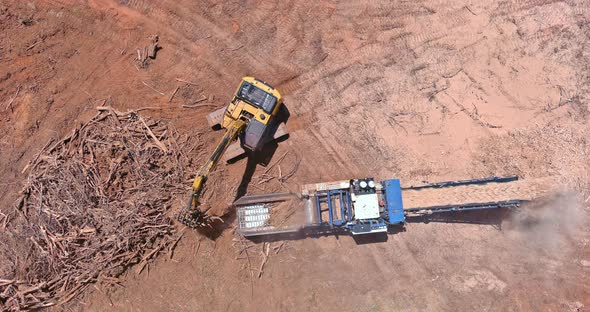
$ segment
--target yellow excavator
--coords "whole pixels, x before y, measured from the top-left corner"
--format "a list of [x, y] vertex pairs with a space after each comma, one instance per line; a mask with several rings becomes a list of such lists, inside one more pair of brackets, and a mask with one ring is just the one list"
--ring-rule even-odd
[[211, 156], [198, 171], [194, 180], [192, 188], [192, 195], [187, 206], [178, 216], [179, 221], [188, 226], [196, 228], [210, 224], [210, 217], [199, 209], [199, 200], [208, 176], [214, 169], [224, 154], [227, 162], [234, 160], [248, 151], [256, 152], [261, 150], [270, 141], [285, 138], [288, 134], [285, 123], [285, 118], [280, 118], [285, 110], [280, 93], [269, 84], [253, 77], [243, 77], [228, 106], [215, 111], [207, 116], [208, 123], [213, 128], [224, 128], [226, 131]]

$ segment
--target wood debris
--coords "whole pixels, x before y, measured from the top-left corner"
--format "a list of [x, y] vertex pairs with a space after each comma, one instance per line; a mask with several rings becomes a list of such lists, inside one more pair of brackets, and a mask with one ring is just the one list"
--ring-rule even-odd
[[190, 85], [197, 86], [199, 85], [193, 82], [188, 81], [180, 78], [176, 78], [176, 81], [182, 82], [187, 84]]
[[150, 38], [150, 44], [143, 48], [138, 48], [137, 51], [136, 65], [139, 68], [145, 68], [149, 66], [150, 60], [156, 59], [157, 53], [161, 48], [159, 45], [159, 36], [155, 35]]
[[160, 49], [158, 42], [159, 42], [159, 37], [160, 36], [156, 35], [151, 38], [152, 42], [148, 47], [148, 52], [147, 54], [149, 58], [154, 59], [156, 58], [157, 51]]
[[217, 105], [209, 103], [198, 104], [208, 99], [206, 96], [202, 96], [201, 98], [193, 102], [191, 103], [193, 104], [186, 104], [181, 106], [184, 108], [188, 108], [205, 107], [209, 106], [212, 107], [216, 107]]
[[172, 93], [170, 97], [168, 102], [171, 103], [174, 97], [180, 88], [181, 87], [176, 87], [174, 91]]
[[0, 249], [8, 258], [0, 264], [0, 311], [35, 310], [68, 302], [97, 282], [116, 284], [119, 277], [132, 265], [139, 264], [134, 271], [140, 272], [160, 253], [171, 252], [180, 239], [167, 214], [174, 194], [185, 194], [186, 169], [191, 161], [181, 153], [177, 142], [181, 141], [168, 126], [150, 118], [139, 116], [135, 111], [120, 113], [109, 107], [101, 107], [98, 114], [88, 122], [76, 128], [71, 134], [56, 142], [50, 141], [28, 166], [28, 177], [17, 203], [17, 213], [0, 233]]
[[15, 94], [11, 99], [6, 106], [6, 107], [11, 109], [11, 111], [13, 111], [13, 107], [12, 104], [14, 101], [18, 96], [21, 89], [21, 86], [18, 86]]
[[259, 278], [263, 277], [262, 276], [264, 267], [268, 259], [269, 255], [270, 247], [270, 243], [263, 242], [262, 247], [261, 256], [262, 254], [262, 259], [259, 270], [258, 277]]
[[159, 91], [145, 82], [146, 81], [142, 81], [143, 84], [149, 88], [163, 96], [165, 96], [165, 94], [163, 92]]

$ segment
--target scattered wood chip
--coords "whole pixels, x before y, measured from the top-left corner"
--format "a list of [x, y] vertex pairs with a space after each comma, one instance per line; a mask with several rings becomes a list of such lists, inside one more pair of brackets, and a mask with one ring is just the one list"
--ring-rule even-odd
[[182, 238], [184, 234], [184, 230], [183, 232], [181, 232], [177, 239], [170, 245], [168, 253], [169, 253], [169, 259], [172, 259], [173, 257], [174, 250], [176, 247], [178, 243]]
[[41, 43], [41, 41], [37, 41], [25, 49], [28, 50], [26, 51], [30, 50], [36, 46], [40, 43]]
[[19, 94], [20, 90], [21, 90], [21, 86], [18, 86], [15, 94], [12, 98], [8, 103], [6, 106], [6, 107], [11, 109], [11, 111], [13, 110], [12, 105], [12, 104]]
[[169, 103], [171, 103], [176, 93], [178, 92], [179, 88], [180, 87], [176, 87], [176, 88], [171, 95], [169, 99]]
[[270, 248], [270, 244], [265, 242], [264, 242], [262, 246], [262, 250], [261, 253], [263, 258], [262, 259], [261, 264], [259, 269], [258, 278], [262, 278], [260, 277], [262, 276], [264, 267], [268, 259]]
[[164, 93], [159, 91], [153, 87], [149, 85], [144, 81], [142, 81], [143, 84], [154, 91], [164, 96], [166, 95]]
[[147, 131], [150, 136], [154, 140], [156, 145], [165, 153], [168, 153], [168, 149], [167, 148], [155, 135], [150, 128], [145, 122], [143, 118], [140, 115], [139, 119], [145, 127]]
[[185, 83], [191, 85], [197, 86], [199, 85], [193, 82], [188, 81], [180, 78], [176, 78], [177, 81]]

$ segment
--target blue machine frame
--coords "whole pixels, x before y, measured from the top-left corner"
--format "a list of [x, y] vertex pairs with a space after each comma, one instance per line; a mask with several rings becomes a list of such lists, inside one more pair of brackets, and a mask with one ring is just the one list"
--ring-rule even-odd
[[[386, 231], [388, 225], [401, 224], [405, 223], [405, 216], [403, 206], [401, 190], [401, 184], [399, 179], [390, 179], [382, 182], [384, 191], [383, 194], [387, 210], [387, 215], [375, 219], [363, 220], [354, 220], [350, 190], [346, 189], [329, 190], [318, 192], [315, 195], [317, 214], [317, 224], [322, 224], [327, 225], [331, 228], [344, 226], [354, 234], [359, 234]], [[327, 207], [328, 215], [328, 220], [322, 219], [322, 212]], [[339, 210], [335, 205], [337, 202]]]
[[[316, 194], [316, 198], [317, 220], [318, 224], [323, 224], [325, 223], [322, 217], [322, 203], [327, 202], [328, 213], [329, 219], [327, 223], [330, 227], [341, 226], [353, 220], [351, 197], [350, 196], [350, 191], [345, 189], [341, 189], [337, 190], [329, 190]], [[336, 196], [338, 201], [340, 209], [340, 219], [334, 220], [334, 208], [333, 201]]]
[[[332, 187], [326, 187], [330, 183], [317, 186], [312, 186], [312, 190], [304, 194], [310, 205], [306, 213], [310, 218], [307, 224], [302, 224], [298, 229], [320, 230], [328, 232], [346, 231], [354, 235], [381, 232], [387, 232], [389, 226], [396, 225], [404, 225], [407, 216], [421, 216], [436, 213], [518, 207], [524, 200], [519, 199], [480, 203], [468, 203], [422, 207], [403, 208], [402, 191], [428, 188], [443, 188], [471, 184], [502, 183], [516, 181], [519, 177], [511, 176], [509, 177], [492, 177], [481, 179], [451, 181], [435, 183], [428, 183], [418, 186], [402, 187], [399, 179], [391, 179], [383, 180], [377, 188], [373, 188], [375, 194], [380, 197], [378, 217], [372, 218], [356, 218], [353, 203], [366, 193], [356, 194], [351, 184], [344, 182], [335, 182]], [[278, 193], [267, 195], [254, 195], [240, 199], [238, 205], [245, 205], [243, 209], [250, 209], [248, 205], [274, 202], [291, 198], [294, 194]], [[256, 229], [244, 226], [244, 234], [248, 236], [269, 234], [295, 230], [297, 228], [283, 229], [265, 226]], [[327, 219], [321, 216], [327, 212]], [[270, 212], [266, 218], [270, 218]]]
[[388, 220], [389, 224], [403, 224], [405, 220], [401, 190], [401, 184], [399, 179], [389, 179], [382, 182], [384, 189], [385, 201], [387, 205], [388, 216]]

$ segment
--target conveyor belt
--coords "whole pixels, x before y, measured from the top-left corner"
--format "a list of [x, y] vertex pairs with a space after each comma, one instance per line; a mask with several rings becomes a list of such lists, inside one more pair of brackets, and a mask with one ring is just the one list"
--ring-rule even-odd
[[[487, 182], [481, 180], [461, 181], [453, 186], [451, 182], [413, 187], [403, 188], [402, 192], [404, 211], [432, 210], [441, 211], [464, 210], [470, 210], [480, 206], [480, 209], [485, 209], [485, 207], [494, 208], [517, 205], [520, 201], [526, 201], [546, 195], [555, 185], [555, 179], [549, 178], [519, 180], [507, 178], [502, 178], [495, 180], [491, 180]], [[454, 207], [461, 209], [450, 209]]]

